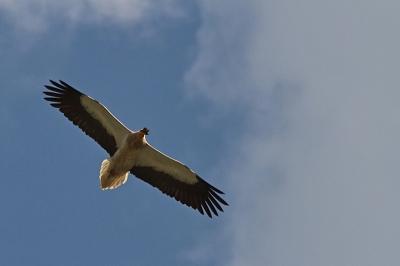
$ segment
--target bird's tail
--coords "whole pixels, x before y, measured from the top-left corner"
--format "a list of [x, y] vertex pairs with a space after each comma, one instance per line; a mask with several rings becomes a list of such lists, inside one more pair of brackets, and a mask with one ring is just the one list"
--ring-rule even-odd
[[100, 177], [100, 183], [101, 187], [103, 190], [108, 189], [113, 189], [123, 184], [127, 181], [129, 172], [124, 173], [118, 172], [116, 172], [112, 169], [110, 169], [110, 159], [106, 159], [102, 162], [101, 166], [100, 173], [99, 179]]

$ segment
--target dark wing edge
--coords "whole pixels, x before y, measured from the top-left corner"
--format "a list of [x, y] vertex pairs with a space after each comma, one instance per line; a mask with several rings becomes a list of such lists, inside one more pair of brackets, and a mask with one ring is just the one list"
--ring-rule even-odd
[[[53, 86], [45, 85], [48, 90], [43, 92], [47, 97], [43, 98], [51, 103], [50, 105], [58, 109], [69, 120], [75, 125], [79, 127], [84, 133], [93, 139], [112, 156], [117, 151], [117, 147], [115, 138], [107, 132], [107, 131], [99, 121], [91, 116], [85, 109], [81, 102], [81, 96], [87, 96], [66, 83], [60, 80], [60, 84], [52, 80], [49, 80]], [[102, 107], [104, 108], [101, 104], [93, 100]]]
[[228, 204], [217, 194], [225, 194], [196, 175], [198, 182], [194, 184], [187, 184], [175, 179], [171, 176], [163, 172], [156, 171], [151, 167], [135, 166], [129, 171], [138, 178], [159, 189], [163, 193], [192, 208], [199, 211], [204, 216], [204, 210], [211, 219], [212, 217], [211, 210], [214, 215], [218, 216], [217, 208], [220, 212], [224, 212], [219, 203], [228, 206]]

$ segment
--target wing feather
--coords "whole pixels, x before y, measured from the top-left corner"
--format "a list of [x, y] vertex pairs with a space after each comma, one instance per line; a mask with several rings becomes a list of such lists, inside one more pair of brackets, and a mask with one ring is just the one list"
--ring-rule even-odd
[[149, 145], [146, 145], [140, 152], [136, 160], [135, 164], [130, 171], [134, 175], [140, 179], [159, 189], [163, 193], [192, 208], [198, 210], [202, 215], [205, 211], [210, 218], [214, 215], [219, 216], [216, 208], [223, 213], [223, 210], [219, 204], [228, 205], [218, 194], [225, 194], [200, 178], [197, 174], [181, 163], [163, 154]]
[[131, 132], [131, 131], [127, 128], [116, 118], [100, 103], [88, 96], [75, 89], [66, 83], [60, 80], [60, 84], [51, 80], [50, 81], [53, 86], [45, 85], [45, 86], [49, 91], [42, 92], [47, 96], [44, 99], [52, 103], [50, 105], [58, 109], [75, 125], [79, 127], [85, 133], [93, 139], [112, 156], [120, 145], [121, 146], [125, 136]]

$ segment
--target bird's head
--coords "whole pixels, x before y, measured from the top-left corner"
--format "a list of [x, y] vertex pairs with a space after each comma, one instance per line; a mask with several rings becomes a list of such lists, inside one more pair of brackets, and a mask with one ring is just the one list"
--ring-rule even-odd
[[149, 131], [150, 132], [148, 128], [145, 127], [139, 131], [141, 132], [145, 135], [149, 135]]

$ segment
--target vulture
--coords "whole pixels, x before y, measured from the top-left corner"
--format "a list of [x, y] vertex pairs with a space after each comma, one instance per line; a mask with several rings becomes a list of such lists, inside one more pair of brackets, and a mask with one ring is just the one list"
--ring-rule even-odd
[[153, 148], [146, 140], [145, 136], [150, 134], [146, 127], [136, 132], [129, 129], [110, 113], [107, 108], [97, 101], [75, 89], [63, 81], [56, 82], [50, 79], [51, 86], [46, 84], [47, 91], [42, 92], [48, 97], [43, 98], [52, 106], [58, 109], [63, 115], [106, 150], [110, 157], [104, 160], [101, 165], [99, 178], [101, 189], [115, 189], [127, 181], [129, 173], [158, 189], [163, 193], [192, 208], [204, 215], [204, 211], [211, 219], [213, 214], [218, 216], [217, 210], [223, 212], [221, 204], [229, 206], [219, 195], [224, 193], [201, 178], [193, 171], [185, 165]]

